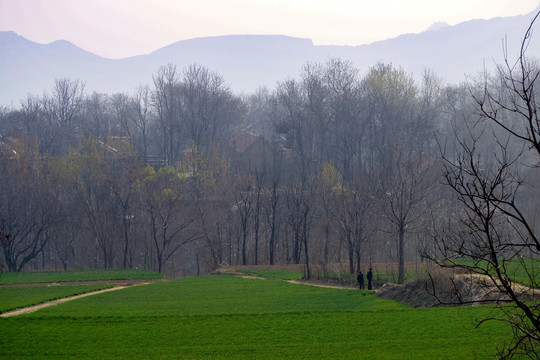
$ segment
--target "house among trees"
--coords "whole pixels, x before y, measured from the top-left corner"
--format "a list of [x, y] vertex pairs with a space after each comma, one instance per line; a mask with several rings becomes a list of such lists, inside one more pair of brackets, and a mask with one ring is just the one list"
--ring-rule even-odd
[[273, 149], [270, 143], [268, 142], [261, 136], [249, 133], [234, 133], [229, 140], [229, 151], [231, 158], [231, 165], [234, 170], [238, 172], [248, 172], [254, 169], [262, 169], [272, 163], [272, 155]]
[[230, 137], [228, 145], [228, 151], [231, 161], [231, 166], [235, 171], [240, 173], [258, 171], [264, 171], [268, 174], [274, 171], [286, 172], [291, 169], [286, 164], [291, 164], [295, 157], [292, 149], [286, 148], [281, 140], [269, 141], [262, 136], [250, 133], [235, 133]]

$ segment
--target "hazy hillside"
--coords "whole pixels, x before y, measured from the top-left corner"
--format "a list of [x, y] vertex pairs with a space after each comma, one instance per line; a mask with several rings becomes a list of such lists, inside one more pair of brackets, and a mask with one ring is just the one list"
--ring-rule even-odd
[[[315, 46], [311, 40], [279, 36], [238, 35], [195, 39], [178, 42], [145, 55], [116, 60], [105, 59], [87, 52], [66, 41], [57, 41], [46, 45], [34, 43], [12, 32], [0, 32], [0, 105], [16, 105], [28, 92], [40, 94], [51, 87], [55, 78], [66, 77], [80, 78], [87, 83], [87, 91], [114, 92], [130, 92], [140, 83], [150, 83], [154, 73], [161, 64], [176, 63], [180, 69], [192, 63], [201, 64], [223, 75], [233, 90], [249, 92], [260, 86], [274, 87], [277, 81], [297, 76], [302, 65], [309, 61], [323, 61], [329, 57], [338, 57], [353, 61], [363, 72], [378, 61], [389, 62], [400, 66], [419, 79], [424, 68], [431, 68], [448, 83], [464, 81], [466, 74], [474, 74], [483, 69], [483, 64], [492, 69], [494, 61], [501, 62], [503, 58], [503, 39], [507, 37], [509, 54], [513, 56], [517, 53], [521, 39], [534, 13], [528, 15], [487, 20], [474, 20], [421, 33], [402, 35], [396, 38], [360, 46]], [[529, 48], [529, 55], [540, 55], [540, 38], [534, 37]]]

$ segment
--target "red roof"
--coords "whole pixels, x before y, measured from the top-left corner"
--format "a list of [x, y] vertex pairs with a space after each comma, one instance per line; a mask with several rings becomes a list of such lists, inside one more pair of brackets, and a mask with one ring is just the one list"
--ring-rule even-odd
[[232, 135], [229, 141], [229, 147], [238, 153], [243, 153], [252, 145], [259, 139], [259, 136], [253, 134], [245, 133], [238, 133]]

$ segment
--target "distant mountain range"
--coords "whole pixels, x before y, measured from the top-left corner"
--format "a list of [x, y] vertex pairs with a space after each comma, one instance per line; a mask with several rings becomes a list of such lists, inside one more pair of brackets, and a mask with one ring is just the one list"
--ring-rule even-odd
[[[12, 32], [0, 32], [0, 105], [17, 106], [27, 93], [41, 94], [52, 88], [55, 78], [71, 77], [84, 80], [88, 92], [97, 91], [111, 94], [117, 92], [132, 92], [138, 84], [152, 83], [152, 76], [162, 64], [175, 63], [180, 70], [194, 62], [222, 75], [233, 91], [249, 93], [262, 86], [274, 88], [277, 82], [298, 76], [301, 68], [306, 62], [323, 62], [332, 56], [352, 61], [363, 73], [380, 61], [402, 67], [419, 80], [424, 69], [431, 69], [447, 83], [456, 83], [464, 81], [468, 75], [476, 75], [485, 68], [493, 70], [494, 64], [503, 62], [503, 43], [506, 38], [510, 58], [515, 60], [524, 34], [537, 10], [527, 15], [483, 20], [472, 20], [452, 26], [438, 22], [422, 33], [402, 35], [396, 38], [359, 46], [315, 46], [311, 40], [277, 35], [237, 35], [201, 38], [177, 42], [148, 54], [115, 60], [103, 58], [83, 50], [67, 41], [56, 41], [49, 44], [38, 44]], [[540, 35], [534, 35], [528, 49], [528, 55], [540, 57]]]

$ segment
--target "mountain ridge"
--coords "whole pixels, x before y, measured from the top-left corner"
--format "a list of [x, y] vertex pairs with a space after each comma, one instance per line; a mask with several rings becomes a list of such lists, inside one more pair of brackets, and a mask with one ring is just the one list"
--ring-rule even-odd
[[[234, 92], [251, 92], [262, 86], [274, 88], [277, 82], [298, 76], [303, 65], [308, 62], [323, 62], [332, 56], [351, 61], [363, 73], [380, 61], [399, 66], [420, 81], [424, 69], [431, 69], [448, 83], [458, 83], [483, 70], [484, 63], [488, 69], [503, 61], [503, 39], [508, 39], [508, 53], [513, 56], [517, 54], [523, 35], [535, 13], [510, 17], [500, 17], [487, 20], [475, 19], [452, 26], [443, 26], [438, 29], [429, 29], [417, 34], [403, 34], [394, 38], [357, 46], [337, 45], [315, 45], [311, 39], [277, 35], [227, 35], [195, 38], [172, 43], [149, 53], [118, 59], [110, 59], [99, 56], [80, 48], [68, 41], [60, 40], [45, 44], [35, 43], [11, 31], [0, 32], [0, 81], [3, 85], [0, 89], [0, 105], [15, 105], [28, 93], [40, 94], [53, 87], [55, 78], [69, 77], [78, 78], [85, 82], [87, 91], [110, 92], [132, 92], [139, 83], [152, 83], [152, 76], [162, 64], [174, 63], [180, 71], [194, 62], [221, 74]], [[540, 38], [533, 37], [528, 50], [531, 55], [540, 56]]]

